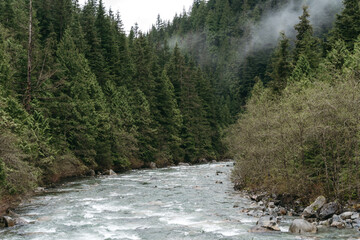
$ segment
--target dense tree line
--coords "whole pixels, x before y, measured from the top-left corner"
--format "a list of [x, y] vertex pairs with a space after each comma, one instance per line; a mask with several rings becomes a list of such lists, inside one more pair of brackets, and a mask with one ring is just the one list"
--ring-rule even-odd
[[220, 125], [215, 104], [214, 86], [207, 75], [197, 66], [196, 62], [177, 47], [170, 48], [165, 44], [157, 45], [150, 34], [145, 34], [134, 28], [129, 35], [125, 34], [119, 14], [106, 9], [102, 0], [88, 0], [82, 8], [76, 0], [5, 0], [0, 2], [0, 187], [0, 194], [20, 194], [42, 183], [56, 181], [64, 177], [82, 174], [91, 169], [98, 171], [112, 168], [118, 171], [146, 166], [155, 161], [159, 167], [184, 161], [194, 163], [201, 158], [220, 158], [225, 151], [220, 139]]
[[359, 128], [360, 84], [359, 86], [360, 32], [358, 27], [360, 23], [360, 6], [358, 0], [344, 0], [344, 9], [336, 18], [334, 26], [328, 33], [328, 42], [323, 42], [316, 38], [309, 17], [308, 8], [304, 7], [299, 23], [295, 27], [297, 34], [295, 39], [288, 39], [282, 32], [277, 49], [274, 53], [267, 74], [272, 81], [265, 86], [259, 77], [246, 106], [246, 111], [230, 129], [228, 140], [237, 162], [234, 172], [233, 178], [238, 187], [270, 191], [282, 194], [289, 194], [306, 200], [322, 194], [334, 199], [345, 200], [358, 200], [360, 196]]
[[[234, 121], [238, 113], [242, 112], [245, 103], [250, 94], [252, 88], [255, 83], [254, 79], [259, 75], [266, 85], [272, 79], [266, 74], [271, 64], [271, 59], [275, 46], [271, 43], [265, 46], [260, 46], [252, 43], [256, 28], [268, 14], [281, 14], [280, 10], [288, 5], [301, 8], [301, 1], [257, 0], [195, 0], [189, 11], [176, 15], [171, 22], [161, 21], [160, 15], [150, 34], [151, 40], [158, 46], [168, 44], [171, 48], [177, 43], [181, 49], [187, 52], [201, 67], [215, 87], [216, 107], [220, 113], [218, 121], [223, 127]], [[326, 41], [324, 34], [331, 28], [332, 22], [328, 21], [316, 27], [314, 31], [316, 36]], [[329, 9], [330, 20], [336, 13], [337, 9]], [[264, 39], [268, 36], [256, 36]]]

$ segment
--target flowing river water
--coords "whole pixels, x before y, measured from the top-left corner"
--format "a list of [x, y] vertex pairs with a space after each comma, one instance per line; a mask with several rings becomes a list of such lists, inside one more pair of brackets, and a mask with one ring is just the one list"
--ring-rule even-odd
[[[257, 218], [248, 216], [240, 210], [251, 206], [251, 201], [233, 190], [229, 177], [233, 163], [218, 163], [185, 167], [186, 166], [151, 170], [138, 170], [114, 176], [82, 179], [66, 183], [59, 187], [33, 198], [15, 211], [31, 224], [0, 230], [0, 239], [78, 240], [117, 239], [179, 240], [192, 239], [210, 240], [217, 239], [359, 239], [360, 235], [352, 230], [339, 230], [323, 229], [317, 235], [298, 236], [287, 233], [291, 219], [283, 220], [280, 224], [281, 232], [269, 234], [254, 234], [247, 231], [256, 224]], [[238, 204], [238, 208], [233, 207]]]

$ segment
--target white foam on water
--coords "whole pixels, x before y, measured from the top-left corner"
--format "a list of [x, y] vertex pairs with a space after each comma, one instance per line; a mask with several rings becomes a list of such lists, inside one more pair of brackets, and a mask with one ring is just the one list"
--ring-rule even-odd
[[90, 225], [93, 223], [86, 221], [71, 221], [63, 223], [65, 226], [71, 226], [69, 227], [75, 226], [79, 227], [80, 226]]
[[[119, 196], [124, 197], [129, 196], [133, 196], [136, 194], [134, 193], [122, 193], [112, 192], [108, 195], [111, 197], [121, 197]], [[128, 186], [132, 186], [134, 185], [130, 185]]]
[[95, 216], [94, 215], [90, 213], [86, 213], [84, 216], [85, 219], [91, 219]]
[[208, 232], [217, 232], [223, 229], [223, 228], [213, 223], [204, 223], [206, 224], [201, 224], [201, 227], [203, 231]]
[[[170, 217], [168, 213], [166, 216], [167, 217], [161, 217], [159, 220], [163, 222], [165, 222], [170, 225], [177, 225], [188, 226], [190, 227], [198, 224], [202, 222], [198, 222], [194, 221], [195, 217], [191, 216], [182, 216], [171, 214]], [[174, 216], [171, 216], [172, 215]]]
[[133, 213], [137, 214], [144, 215], [147, 217], [161, 217], [166, 216], [170, 214], [171, 214], [173, 213], [165, 212], [156, 212], [149, 210], [141, 210]]
[[279, 227], [281, 232], [289, 232], [289, 227], [279, 226], [281, 227]]
[[32, 232], [35, 233], [41, 233], [39, 234], [48, 233], [56, 233], [56, 228], [39, 228], [34, 231]]
[[223, 229], [225, 230], [218, 231], [216, 231], [226, 237], [231, 237], [240, 235], [240, 234], [239, 230], [233, 229]]
[[126, 219], [124, 220], [128, 219], [126, 220], [139, 219], [145, 219], [148, 217], [144, 216], [129, 216], [125, 217], [119, 216], [102, 216], [103, 219], [110, 220], [118, 220], [123, 219], [121, 220]]
[[[107, 200], [106, 198], [85, 198], [80, 200], [83, 201], [88, 202], [86, 201], [97, 202]], [[77, 199], [73, 200], [76, 201], [80, 201]]]
[[108, 205], [102, 204], [104, 205], [95, 204], [94, 205], [90, 206], [94, 209], [99, 213], [101, 213], [105, 211], [114, 212], [116, 212], [130, 210], [131, 208], [127, 206], [116, 206]]
[[145, 229], [150, 228], [150, 226], [137, 224], [124, 224], [120, 225], [107, 225], [106, 227], [102, 227], [102, 228], [107, 230], [111, 232], [123, 231], [134, 230], [141, 229]]
[[[98, 228], [98, 233], [102, 235], [104, 240], [109, 238], [114, 239], [126, 239], [137, 240], [141, 240], [141, 238], [136, 234], [128, 233], [120, 231], [109, 231], [109, 229], [104, 228], [100, 228], [99, 230]], [[89, 238], [87, 239], [91, 239], [93, 238]]]

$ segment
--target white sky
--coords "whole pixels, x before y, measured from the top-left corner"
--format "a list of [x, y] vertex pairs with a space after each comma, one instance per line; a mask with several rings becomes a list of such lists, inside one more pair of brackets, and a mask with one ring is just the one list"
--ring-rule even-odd
[[[132, 25], [133, 27], [136, 21], [143, 32], [147, 32], [156, 21], [157, 17], [159, 13], [162, 20], [172, 20], [176, 13], [182, 13], [184, 8], [188, 11], [194, 0], [103, 0], [107, 11], [110, 7], [115, 14], [118, 9], [120, 11], [121, 17], [126, 31], [129, 31]], [[80, 0], [80, 4], [84, 4], [87, 0]]]

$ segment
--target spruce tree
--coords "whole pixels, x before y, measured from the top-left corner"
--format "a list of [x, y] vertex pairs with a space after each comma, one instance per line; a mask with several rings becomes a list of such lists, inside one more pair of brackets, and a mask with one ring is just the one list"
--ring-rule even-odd
[[318, 38], [314, 37], [313, 32], [313, 28], [310, 22], [309, 18], [310, 16], [308, 10], [308, 6], [303, 6], [303, 14], [299, 17], [300, 21], [296, 26], [295, 24], [295, 29], [297, 32], [295, 43], [294, 56], [294, 64], [298, 61], [301, 55], [305, 56], [310, 64], [311, 68], [315, 69], [318, 66], [321, 55], [320, 43]]
[[156, 106], [158, 114], [155, 118], [159, 124], [159, 128], [157, 134], [157, 139], [160, 153], [161, 152], [167, 156], [169, 161], [173, 161], [177, 162], [180, 161], [182, 154], [181, 155], [180, 145], [181, 143], [180, 132], [182, 125], [182, 117], [175, 98], [174, 88], [170, 80], [167, 75], [165, 69], [162, 74], [157, 83]]
[[[104, 98], [103, 93], [96, 80], [95, 76], [91, 71], [85, 58], [82, 54], [78, 52], [69, 31], [65, 31], [63, 38], [59, 44], [56, 54], [60, 70], [56, 75], [54, 84], [62, 86], [53, 94], [57, 101], [44, 103], [50, 110], [50, 125], [58, 139], [66, 141], [60, 144], [66, 143], [73, 152], [88, 165], [94, 167], [100, 164], [111, 165], [111, 159], [109, 159], [109, 154], [104, 152], [108, 150], [103, 134], [106, 133], [108, 118], [104, 104]], [[107, 158], [96, 158], [97, 151], [103, 151], [99, 155]], [[98, 159], [98, 164], [94, 161]], [[101, 149], [98, 144], [101, 144]]]
[[269, 74], [269, 75], [272, 80], [270, 84], [271, 88], [275, 91], [273, 92], [279, 93], [286, 87], [288, 78], [290, 76], [292, 68], [292, 64], [291, 61], [289, 47], [290, 49], [290, 42], [288, 38], [286, 36], [284, 32], [280, 32], [280, 38], [277, 49], [276, 48], [274, 56], [271, 61], [271, 66], [272, 70]]
[[341, 14], [338, 15], [336, 20], [334, 29], [333, 34], [334, 41], [341, 39], [345, 42], [347, 46], [350, 50], [354, 48], [354, 43], [357, 39], [360, 34], [360, 4], [358, 0], [343, 0], [344, 8]]

